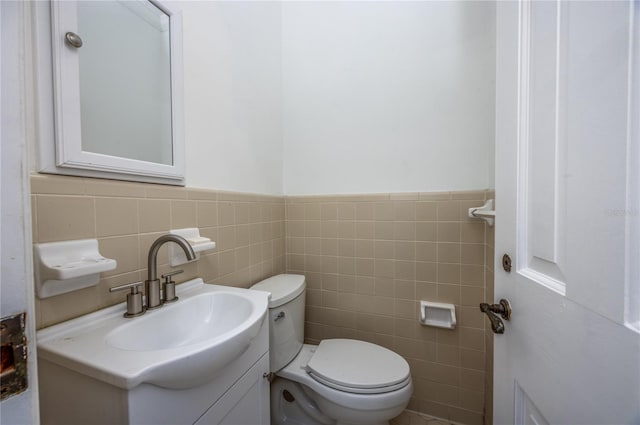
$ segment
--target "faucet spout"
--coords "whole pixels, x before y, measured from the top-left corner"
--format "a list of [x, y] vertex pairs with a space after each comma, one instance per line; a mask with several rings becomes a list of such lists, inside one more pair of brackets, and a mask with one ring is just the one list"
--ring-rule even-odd
[[179, 245], [183, 250], [188, 260], [194, 260], [196, 255], [193, 249], [187, 240], [181, 236], [173, 234], [164, 234], [154, 241], [149, 250], [148, 259], [148, 278], [145, 282], [145, 292], [147, 304], [147, 309], [153, 309], [161, 306], [160, 297], [160, 283], [157, 277], [157, 254], [162, 245], [168, 242], [173, 242]]

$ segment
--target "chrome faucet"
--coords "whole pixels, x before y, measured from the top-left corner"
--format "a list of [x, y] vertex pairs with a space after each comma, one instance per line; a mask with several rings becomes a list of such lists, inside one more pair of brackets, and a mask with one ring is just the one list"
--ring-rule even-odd
[[145, 292], [147, 309], [153, 309], [161, 306], [160, 287], [160, 281], [157, 277], [157, 254], [161, 246], [168, 242], [174, 242], [182, 248], [188, 260], [192, 260], [196, 259], [196, 255], [193, 249], [187, 240], [181, 236], [173, 234], [164, 234], [154, 241], [149, 250], [148, 259], [148, 278], [145, 282]]

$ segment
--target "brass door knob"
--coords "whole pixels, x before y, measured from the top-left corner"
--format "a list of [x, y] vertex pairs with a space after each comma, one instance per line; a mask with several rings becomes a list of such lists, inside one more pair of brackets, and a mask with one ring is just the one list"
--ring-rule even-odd
[[481, 311], [487, 315], [491, 323], [492, 331], [497, 334], [503, 334], [505, 330], [504, 324], [500, 317], [497, 316], [498, 313], [504, 320], [509, 320], [511, 315], [511, 309], [509, 301], [505, 299], [500, 299], [499, 304], [495, 304], [481, 303], [479, 306]]

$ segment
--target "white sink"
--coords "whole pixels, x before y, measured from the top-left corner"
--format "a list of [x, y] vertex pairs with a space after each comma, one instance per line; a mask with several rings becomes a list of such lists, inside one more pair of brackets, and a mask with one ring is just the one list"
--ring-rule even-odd
[[142, 317], [127, 319], [121, 316], [125, 309], [124, 304], [112, 307], [38, 331], [38, 355], [44, 359], [124, 389], [131, 389], [143, 383], [148, 383], [171, 389], [183, 389], [198, 386], [213, 379], [225, 366], [244, 352], [265, 323], [269, 295], [265, 292], [206, 284], [199, 278], [177, 286], [179, 300], [155, 310], [148, 311]]
[[138, 319], [132, 320], [112, 330], [106, 337], [107, 344], [118, 349], [133, 351], [152, 351], [187, 346], [215, 339], [242, 325], [251, 315], [253, 308], [251, 301], [241, 293], [219, 292], [206, 292], [180, 300], [169, 309], [156, 311], [151, 311]]

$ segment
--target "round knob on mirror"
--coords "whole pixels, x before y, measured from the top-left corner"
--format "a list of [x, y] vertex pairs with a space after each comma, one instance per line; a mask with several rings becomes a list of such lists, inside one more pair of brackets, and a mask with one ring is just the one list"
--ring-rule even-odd
[[65, 35], [65, 39], [67, 43], [68, 44], [73, 47], [78, 48], [82, 47], [83, 43], [81, 37], [77, 34], [73, 32], [67, 32]]

